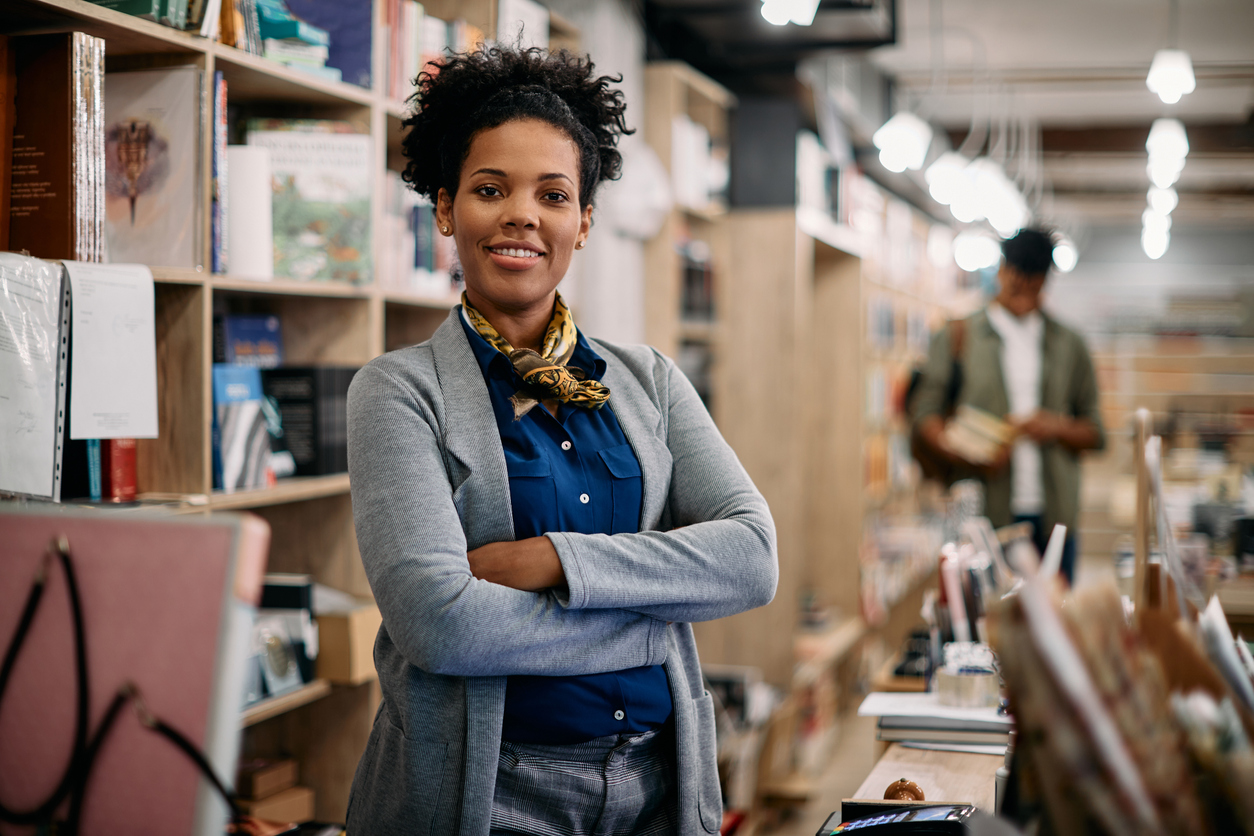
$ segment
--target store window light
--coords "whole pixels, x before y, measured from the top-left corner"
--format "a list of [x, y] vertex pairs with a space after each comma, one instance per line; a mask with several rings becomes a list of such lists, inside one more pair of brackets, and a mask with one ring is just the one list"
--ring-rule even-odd
[[916, 115], [905, 111], [897, 112], [873, 134], [872, 141], [880, 151], [879, 160], [889, 171], [902, 172], [908, 169], [915, 170], [922, 168], [933, 134], [931, 127]]
[[791, 22], [798, 25], [807, 26], [812, 25], [820, 0], [763, 0], [761, 14], [766, 21], [776, 26], [783, 26]]
[[1196, 83], [1190, 57], [1186, 51], [1177, 49], [1161, 49], [1156, 52], [1146, 81], [1147, 87], [1158, 96], [1164, 103], [1171, 104], [1177, 103], [1184, 95], [1194, 91]]

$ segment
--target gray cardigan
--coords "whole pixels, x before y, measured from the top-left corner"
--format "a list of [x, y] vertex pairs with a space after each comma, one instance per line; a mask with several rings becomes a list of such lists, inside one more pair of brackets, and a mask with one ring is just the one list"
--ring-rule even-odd
[[380, 356], [356, 374], [349, 392], [349, 464], [355, 525], [363, 563], [384, 620], [374, 647], [383, 698], [349, 796], [348, 829], [351, 834], [489, 834], [507, 674], [578, 675], [664, 663], [675, 708], [680, 834], [717, 833], [722, 819], [712, 701], [703, 688], [691, 622], [726, 617], [770, 602], [778, 580], [775, 529], [767, 506], [676, 364], [651, 348], [590, 341], [608, 365], [604, 378], [616, 416], [642, 467], [643, 508], [639, 534], [549, 534], [565, 570], [569, 594], [523, 592], [472, 577], [466, 551], [489, 543], [514, 539], [506, 464], [486, 385], [460, 323], [458, 306], [428, 342]]

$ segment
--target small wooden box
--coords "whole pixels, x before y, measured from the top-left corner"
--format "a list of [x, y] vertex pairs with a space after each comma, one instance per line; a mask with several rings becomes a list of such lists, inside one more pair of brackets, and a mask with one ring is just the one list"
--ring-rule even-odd
[[273, 821], [299, 823], [310, 821], [314, 818], [315, 808], [315, 794], [311, 788], [300, 786], [295, 786], [260, 800], [240, 800], [239, 804], [246, 814], [262, 819]]
[[256, 800], [264, 799], [296, 785], [298, 778], [298, 770], [296, 761], [292, 759], [273, 760], [269, 759], [255, 759], [240, 764], [237, 781], [237, 793], [242, 798]]
[[370, 681], [377, 676], [373, 661], [373, 648], [375, 639], [381, 623], [381, 613], [375, 604], [368, 604], [348, 612], [323, 615], [317, 617], [319, 631], [319, 650], [316, 667], [317, 676], [335, 683], [355, 685]]

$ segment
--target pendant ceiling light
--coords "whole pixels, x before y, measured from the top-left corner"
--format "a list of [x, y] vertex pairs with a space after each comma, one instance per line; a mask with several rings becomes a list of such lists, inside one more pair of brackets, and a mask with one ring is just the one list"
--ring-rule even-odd
[[1183, 95], [1193, 92], [1196, 86], [1196, 82], [1189, 53], [1177, 47], [1178, 21], [1178, 0], [1169, 0], [1169, 15], [1167, 39], [1169, 48], [1161, 49], [1155, 53], [1146, 81], [1148, 89], [1158, 95], [1163, 103], [1172, 104], [1179, 102]]
[[872, 141], [880, 151], [879, 160], [889, 171], [902, 172], [908, 169], [915, 170], [922, 168], [933, 136], [932, 128], [923, 120], [915, 115], [906, 111], [900, 111], [883, 124], [873, 135]]
[[1196, 86], [1195, 78], [1190, 57], [1186, 51], [1175, 49], [1161, 49], [1155, 55], [1146, 82], [1148, 88], [1157, 95], [1164, 103], [1171, 104], [1179, 102], [1183, 95], [1193, 92]]
[[783, 26], [791, 22], [798, 25], [807, 26], [812, 25], [820, 0], [763, 0], [761, 11], [762, 17], [774, 26]]

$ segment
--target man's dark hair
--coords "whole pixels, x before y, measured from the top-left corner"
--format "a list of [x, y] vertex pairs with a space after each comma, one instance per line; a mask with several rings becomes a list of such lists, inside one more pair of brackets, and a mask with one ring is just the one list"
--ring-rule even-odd
[[1054, 245], [1051, 233], [1044, 228], [1025, 228], [1002, 243], [1002, 251], [1006, 263], [1026, 276], [1044, 276], [1053, 265], [1053, 251]]
[[408, 161], [402, 177], [434, 203], [442, 187], [455, 197], [462, 167], [475, 134], [518, 119], [540, 119], [567, 133], [578, 148], [580, 159], [579, 207], [588, 207], [600, 182], [620, 177], [622, 158], [615, 146], [619, 135], [634, 132], [626, 127], [624, 95], [608, 85], [621, 82], [621, 77], [594, 76], [592, 61], [563, 50], [551, 53], [539, 48], [521, 49], [505, 46], [494, 46], [484, 50], [451, 55], [435, 63], [436, 70], [419, 74], [416, 91], [410, 98], [415, 113], [402, 123], [409, 129], [403, 140], [403, 151]]

